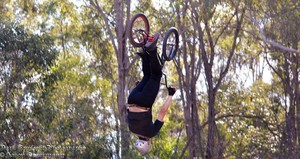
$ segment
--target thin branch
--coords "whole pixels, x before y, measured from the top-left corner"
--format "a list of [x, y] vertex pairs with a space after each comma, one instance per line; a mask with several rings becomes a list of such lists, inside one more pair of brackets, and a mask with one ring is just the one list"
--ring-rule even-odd
[[284, 80], [284, 79], [280, 73], [276, 70], [270, 62], [266, 56], [266, 61], [268, 65], [272, 70], [272, 71], [276, 73], [282, 81], [286, 82], [286, 80]]
[[187, 149], [190, 144], [192, 139], [193, 139], [194, 134], [192, 134], [188, 140], [186, 144], [181, 153], [180, 158], [179, 156], [180, 159], [184, 157], [183, 156], [185, 153]]
[[111, 29], [109, 25], [107, 14], [105, 14], [104, 10], [100, 7], [98, 2], [99, 1], [95, 0], [96, 1], [90, 0], [91, 5], [94, 6], [104, 19], [106, 28], [107, 28], [110, 38], [112, 42], [112, 44], [116, 53], [118, 52], [118, 50], [116, 45], [114, 41], [114, 37]]
[[228, 27], [233, 18], [236, 14], [236, 13], [232, 15], [232, 16], [228, 21], [225, 26], [225, 28], [224, 26], [220, 33], [217, 37], [216, 39], [213, 47], [215, 47], [215, 44], [217, 44], [219, 39], [221, 36], [221, 34], [222, 36], [224, 32]]
[[[264, 119], [262, 116], [258, 116], [249, 114], [224, 114], [222, 115], [217, 116], [219, 117], [215, 117], [214, 121], [217, 121], [225, 118], [232, 117], [238, 117], [252, 119], [258, 119], [260, 120], [267, 125], [273, 125], [271, 123], [265, 120]], [[272, 129], [268, 127], [270, 126], [267, 126], [267, 128], [274, 136], [278, 136], [277, 135], [273, 130], [270, 130]], [[204, 128], [208, 123], [208, 121], [204, 122], [203, 123], [201, 126], [201, 129], [205, 129]]]
[[[183, 132], [184, 128], [183, 130], [184, 125], [182, 124], [180, 128], [180, 131], [176, 141], [175, 151], [174, 149], [175, 154], [174, 152], [172, 157], [173, 159], [174, 157], [173, 156], [175, 156], [178, 152], [178, 147], [180, 139], [181, 135], [182, 137]], [[182, 152], [181, 155], [182, 157]]]
[[226, 75], [229, 69], [232, 58], [233, 58], [234, 52], [237, 46], [237, 39], [239, 35], [241, 26], [242, 26], [242, 22], [243, 22], [244, 15], [246, 8], [244, 8], [241, 16], [239, 20], [237, 9], [239, 8], [236, 8], [236, 21], [237, 19], [236, 26], [237, 24], [234, 35], [234, 39], [233, 39], [234, 41], [231, 48], [229, 56], [227, 60], [227, 62], [224, 70], [221, 70], [219, 77], [219, 78], [216, 85], [214, 89], [217, 90], [221, 84], [221, 83], [223, 79]]
[[283, 51], [294, 52], [300, 54], [300, 51], [293, 48], [288, 47], [281, 44], [277, 42], [267, 38], [265, 35], [262, 27], [260, 27], [259, 23], [256, 18], [256, 13], [252, 9], [248, 9], [250, 10], [250, 17], [251, 21], [255, 24], [259, 31], [260, 36], [261, 36], [263, 41], [268, 44], [272, 45], [274, 47], [281, 49]]

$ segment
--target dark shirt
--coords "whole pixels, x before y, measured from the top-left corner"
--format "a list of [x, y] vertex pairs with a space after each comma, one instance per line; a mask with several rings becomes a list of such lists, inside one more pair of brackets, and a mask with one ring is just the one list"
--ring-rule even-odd
[[155, 136], [159, 131], [163, 125], [164, 123], [158, 120], [154, 120], [156, 121], [153, 123], [152, 118], [152, 113], [150, 109], [148, 112], [132, 112], [128, 111], [128, 116], [127, 116], [129, 128], [133, 133], [147, 137], [151, 138]]

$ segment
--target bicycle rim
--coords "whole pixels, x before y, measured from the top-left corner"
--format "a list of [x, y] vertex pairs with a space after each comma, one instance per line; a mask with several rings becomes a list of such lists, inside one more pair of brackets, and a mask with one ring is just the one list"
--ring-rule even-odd
[[131, 22], [130, 33], [129, 38], [132, 45], [136, 47], [139, 47], [143, 45], [145, 41], [146, 36], [149, 34], [149, 23], [145, 15], [140, 13], [138, 13], [132, 18]]
[[172, 60], [175, 56], [178, 49], [178, 41], [179, 43], [178, 33], [176, 28], [170, 28], [167, 32], [164, 40], [163, 47], [163, 54], [164, 58], [168, 61]]

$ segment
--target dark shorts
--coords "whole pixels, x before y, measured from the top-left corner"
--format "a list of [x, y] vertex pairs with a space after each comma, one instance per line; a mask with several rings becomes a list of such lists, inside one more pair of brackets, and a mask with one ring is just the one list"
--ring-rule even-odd
[[129, 128], [133, 133], [140, 135], [151, 138], [155, 136], [159, 131], [163, 125], [164, 123], [158, 120], [156, 120], [153, 124], [152, 118], [152, 114], [150, 109], [148, 112], [132, 112], [128, 111], [128, 117], [127, 115]]

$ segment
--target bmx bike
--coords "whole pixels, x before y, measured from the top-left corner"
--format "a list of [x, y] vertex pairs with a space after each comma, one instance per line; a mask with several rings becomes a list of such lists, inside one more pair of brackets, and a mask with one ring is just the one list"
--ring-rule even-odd
[[[150, 26], [149, 22], [147, 18], [144, 14], [140, 13], [137, 13], [131, 18], [128, 29], [129, 33], [129, 37], [128, 37], [131, 44], [135, 47], [141, 47], [144, 49], [147, 42], [149, 38], [153, 38], [150, 35]], [[179, 36], [177, 29], [174, 27], [170, 27], [167, 31], [164, 36], [161, 55], [157, 56], [160, 58], [161, 64], [163, 67], [166, 61], [170, 61], [175, 57], [178, 50]], [[165, 83], [166, 87], [168, 87], [166, 74], [163, 74], [165, 78]]]

